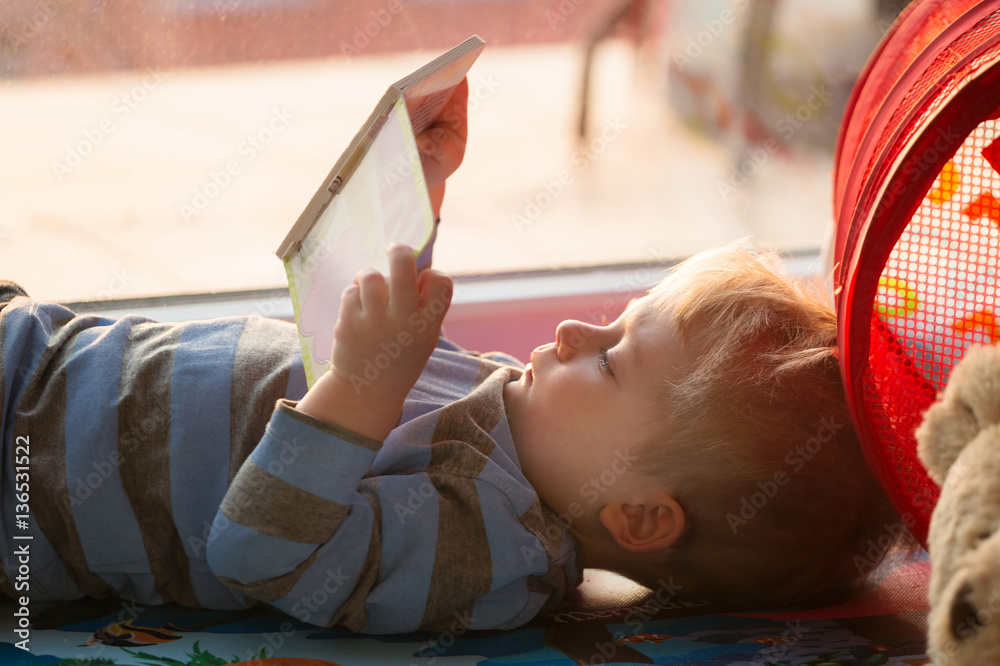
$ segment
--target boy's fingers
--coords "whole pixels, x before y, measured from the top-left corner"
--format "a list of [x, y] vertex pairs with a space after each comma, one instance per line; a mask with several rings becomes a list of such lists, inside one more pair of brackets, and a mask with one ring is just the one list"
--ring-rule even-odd
[[453, 172], [460, 166], [464, 158], [466, 144], [452, 137], [442, 145], [437, 158], [440, 163], [445, 166]]
[[426, 130], [417, 138], [417, 145], [419, 152], [423, 155], [433, 155], [435, 148], [435, 142]]
[[339, 310], [338, 321], [344, 321], [349, 317], [351, 313], [361, 309], [360, 288], [356, 283], [346, 286], [341, 295], [340, 306]]
[[355, 281], [359, 286], [361, 306], [364, 311], [377, 311], [385, 309], [388, 298], [388, 288], [384, 276], [378, 271], [374, 269], [365, 269], [356, 274]]
[[361, 310], [360, 289], [357, 284], [351, 284], [344, 289], [341, 295], [338, 317], [334, 329], [335, 347], [338, 340], [342, 342], [355, 333], [357, 320], [356, 316]]
[[466, 109], [469, 92], [469, 83], [466, 75], [459, 83], [456, 87], [449, 101], [449, 105], [454, 106], [459, 106]]
[[449, 276], [435, 269], [426, 269], [419, 274], [419, 287], [421, 298], [421, 304], [425, 311], [430, 314], [432, 320], [442, 319], [450, 306], [453, 290], [453, 282]]
[[421, 153], [428, 155], [436, 155], [446, 143], [452, 142], [452, 138], [448, 133], [453, 132], [456, 138], [463, 144], [467, 141], [467, 112], [468, 84], [467, 79], [463, 79], [456, 87], [450, 99], [432, 125], [423, 131], [417, 139], [418, 148]]
[[464, 142], [467, 138], [467, 118], [469, 87], [467, 78], [464, 78], [456, 87], [452, 95], [441, 114], [443, 123], [447, 125], [458, 134], [458, 135]]
[[389, 304], [391, 309], [401, 311], [414, 308], [418, 300], [418, 278], [414, 254], [411, 248], [394, 242], [387, 250], [390, 268], [390, 285]]
[[438, 126], [432, 130], [428, 130], [421, 134], [422, 140], [417, 142], [423, 159], [431, 159], [446, 169], [448, 175], [454, 172], [461, 164], [464, 158], [466, 144], [458, 138], [454, 132]]
[[421, 154], [432, 157], [436, 157], [446, 150], [449, 144], [454, 143], [451, 131], [444, 127], [435, 125], [423, 131], [417, 139], [417, 146]]

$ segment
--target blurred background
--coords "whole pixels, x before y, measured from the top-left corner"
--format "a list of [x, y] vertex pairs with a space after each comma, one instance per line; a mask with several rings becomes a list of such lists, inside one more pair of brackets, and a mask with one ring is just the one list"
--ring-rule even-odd
[[470, 136], [465, 163], [449, 181], [434, 264], [455, 275], [492, 274], [590, 266], [659, 264], [738, 237], [807, 256], [819, 250], [831, 223], [832, 156], [839, 120], [855, 79], [880, 38], [906, 3], [862, 0], [3, 0], [0, 13], [0, 275], [22, 283], [34, 297], [82, 301], [283, 287], [284, 270], [273, 252], [389, 84], [474, 33], [488, 44], [470, 74]]

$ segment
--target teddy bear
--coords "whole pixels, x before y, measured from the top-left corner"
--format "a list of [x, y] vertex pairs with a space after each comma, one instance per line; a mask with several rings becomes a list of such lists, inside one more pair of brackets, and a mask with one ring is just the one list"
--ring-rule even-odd
[[1000, 665], [1000, 483], [1000, 346], [973, 346], [954, 367], [946, 387], [927, 411], [916, 433], [918, 454], [933, 479], [942, 489], [931, 519], [928, 542], [932, 568], [929, 591], [928, 652], [937, 666], [971, 666]]

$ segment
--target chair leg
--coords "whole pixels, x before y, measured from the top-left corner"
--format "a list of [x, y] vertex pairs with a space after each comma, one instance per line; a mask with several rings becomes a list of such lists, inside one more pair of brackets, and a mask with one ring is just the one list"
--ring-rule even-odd
[[628, 14], [635, 5], [645, 2], [647, 0], [620, 0], [599, 24], [589, 38], [585, 48], [581, 87], [580, 110], [578, 120], [578, 139], [582, 141], [587, 135], [589, 95], [594, 53], [597, 47]]

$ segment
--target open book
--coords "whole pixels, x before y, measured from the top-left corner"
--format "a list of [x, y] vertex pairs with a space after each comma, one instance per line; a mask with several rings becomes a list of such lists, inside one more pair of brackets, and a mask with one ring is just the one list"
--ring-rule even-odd
[[304, 365], [309, 387], [328, 369], [341, 293], [361, 268], [373, 267], [385, 273], [389, 272], [385, 248], [392, 242], [407, 244], [419, 253], [430, 240], [435, 224], [415, 137], [433, 123], [484, 47], [483, 39], [473, 36], [391, 86], [324, 181], [275, 253], [284, 263], [300, 338]]

